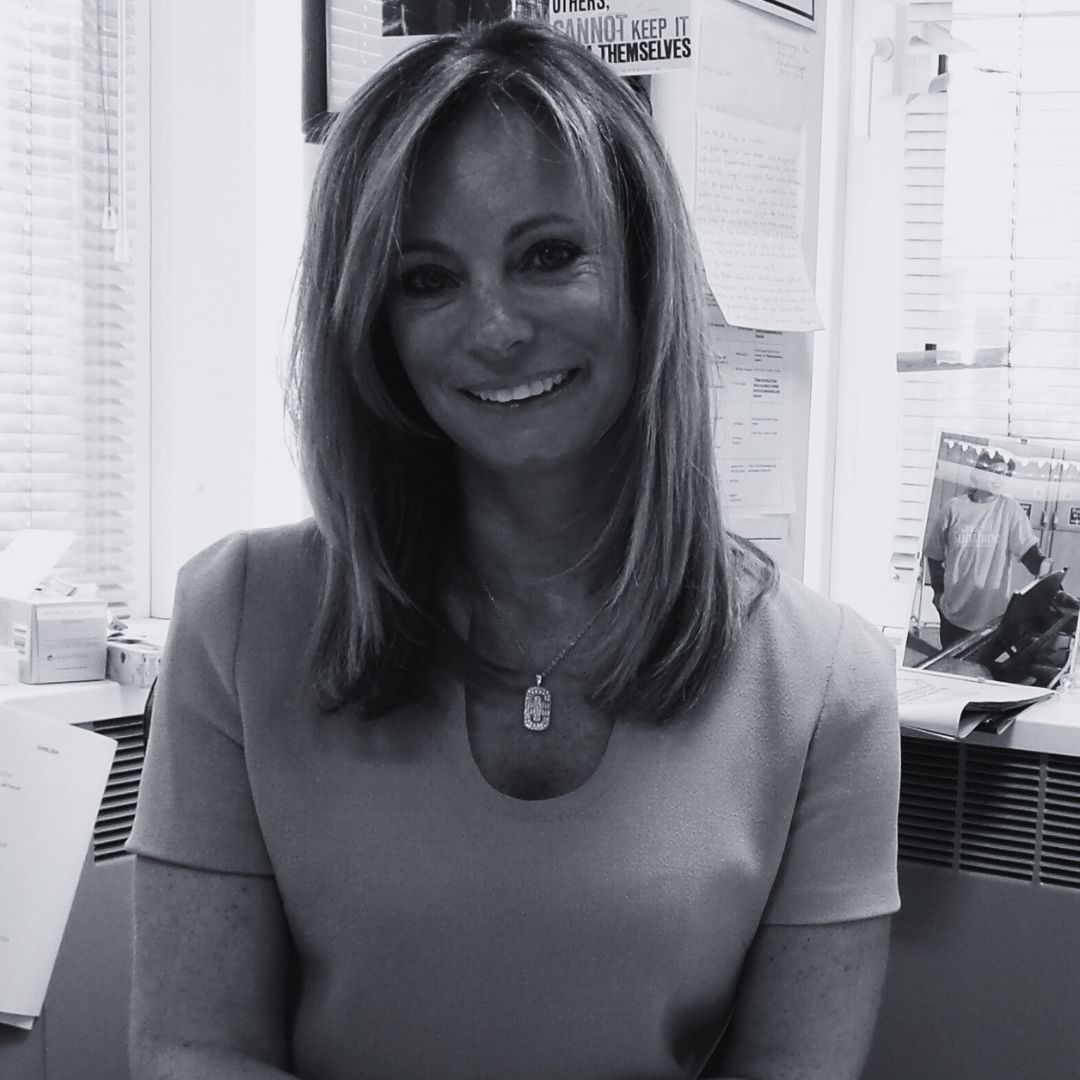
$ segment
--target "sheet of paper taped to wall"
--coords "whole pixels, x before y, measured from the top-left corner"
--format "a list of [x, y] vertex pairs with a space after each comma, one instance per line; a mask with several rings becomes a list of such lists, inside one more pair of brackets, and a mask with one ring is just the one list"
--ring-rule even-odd
[[785, 515], [795, 512], [794, 475], [790, 435], [792, 428], [792, 396], [789, 383], [791, 341], [781, 334], [727, 326], [714, 300], [710, 302], [707, 311], [711, 359], [710, 374], [715, 456], [724, 509], [739, 528], [741, 520], [764, 515]]

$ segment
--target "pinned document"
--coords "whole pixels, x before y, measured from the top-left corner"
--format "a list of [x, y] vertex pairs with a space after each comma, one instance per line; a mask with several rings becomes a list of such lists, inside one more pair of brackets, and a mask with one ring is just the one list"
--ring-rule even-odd
[[697, 162], [695, 223], [707, 279], [727, 322], [738, 327], [781, 331], [804, 331], [823, 328], [802, 250], [804, 183], [804, 151], [802, 135], [702, 107], [697, 113]]
[[790, 342], [777, 333], [726, 326], [715, 303], [708, 306], [711, 398], [716, 466], [725, 508], [734, 517], [789, 514], [795, 509], [791, 440], [791, 389], [789, 385]]

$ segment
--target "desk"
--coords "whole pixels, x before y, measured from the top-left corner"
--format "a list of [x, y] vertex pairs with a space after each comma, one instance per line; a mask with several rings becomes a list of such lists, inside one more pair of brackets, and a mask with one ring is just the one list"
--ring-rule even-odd
[[976, 745], [984, 745], [1049, 754], [1056, 754], [1080, 758], [1080, 683], [1070, 689], [1061, 691], [1021, 712], [1012, 727], [999, 737], [975, 732], [966, 741]]

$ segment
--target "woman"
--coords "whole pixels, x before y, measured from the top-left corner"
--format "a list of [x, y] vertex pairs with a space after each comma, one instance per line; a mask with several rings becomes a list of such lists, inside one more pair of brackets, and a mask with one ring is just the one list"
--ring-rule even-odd
[[709, 1075], [840, 1080], [858, 1075], [876, 1010], [896, 893], [897, 731], [893, 664], [884, 642], [858, 618], [775, 573], [765, 556], [722, 529], [715, 495], [699, 265], [677, 183], [639, 99], [586, 50], [539, 26], [513, 22], [425, 42], [376, 75], [334, 124], [315, 183], [304, 252], [291, 389], [302, 460], [317, 522], [228, 538], [190, 562], [181, 575], [136, 828], [136, 955], [132, 1032], [135, 1077], [484, 1078], [644, 1079]]

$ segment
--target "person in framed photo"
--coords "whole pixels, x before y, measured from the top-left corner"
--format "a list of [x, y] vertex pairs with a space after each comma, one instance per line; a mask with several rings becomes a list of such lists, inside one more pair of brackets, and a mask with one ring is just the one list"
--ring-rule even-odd
[[1014, 565], [1018, 563], [1036, 577], [1046, 572], [1049, 562], [1043, 555], [1025, 509], [1003, 487], [1015, 468], [1015, 459], [989, 450], [981, 450], [970, 472], [971, 485], [967, 491], [950, 499], [936, 519], [928, 525], [924, 546], [928, 577], [939, 618], [941, 648], [948, 649], [970, 634], [989, 626], [1004, 613], [1014, 589]]

